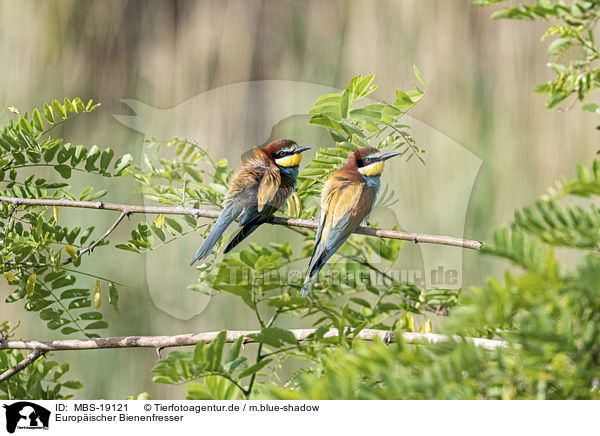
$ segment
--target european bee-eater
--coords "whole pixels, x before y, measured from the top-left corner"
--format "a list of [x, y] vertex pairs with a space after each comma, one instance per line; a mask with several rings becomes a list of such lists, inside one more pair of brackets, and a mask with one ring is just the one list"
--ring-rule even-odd
[[228, 252], [270, 218], [283, 204], [293, 192], [297, 179], [299, 165], [302, 159], [301, 153], [311, 147], [299, 147], [294, 140], [282, 139], [272, 142], [263, 148], [255, 147], [253, 151], [254, 156], [246, 160], [232, 178], [229, 190], [226, 195], [223, 205], [223, 209], [213, 228], [198, 250], [190, 265], [208, 256], [223, 233], [233, 220], [240, 219], [239, 224], [242, 228], [226, 247], [224, 253]]
[[351, 154], [344, 166], [333, 172], [323, 186], [321, 197], [321, 208], [315, 244], [309, 264], [301, 295], [305, 297], [310, 291], [318, 273], [328, 260], [368, 216], [375, 202], [380, 185], [380, 178], [384, 168], [384, 161], [402, 153], [391, 153], [383, 154], [378, 149], [369, 147], [359, 149]]

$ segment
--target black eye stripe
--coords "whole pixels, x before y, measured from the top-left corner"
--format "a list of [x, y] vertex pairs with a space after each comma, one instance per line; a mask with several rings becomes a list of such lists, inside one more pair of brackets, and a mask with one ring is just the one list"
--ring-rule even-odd
[[363, 167], [369, 165], [373, 162], [373, 159], [371, 158], [366, 158], [362, 159], [358, 159], [357, 162], [357, 166], [359, 167]]
[[294, 148], [284, 149], [283, 149], [272, 155], [276, 158], [279, 158], [295, 154], [296, 147], [292, 147]]

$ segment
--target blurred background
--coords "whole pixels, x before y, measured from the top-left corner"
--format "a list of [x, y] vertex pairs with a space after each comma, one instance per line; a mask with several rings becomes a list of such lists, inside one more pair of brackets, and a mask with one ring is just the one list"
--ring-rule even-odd
[[[463, 168], [459, 159], [453, 167], [456, 178], [470, 181], [472, 188], [455, 216], [447, 211], [453, 204], [435, 208], [429, 195], [420, 195], [428, 178], [437, 179], [427, 166], [419, 170], [426, 178], [412, 181], [399, 171], [388, 171], [384, 176], [400, 196], [410, 194], [417, 218], [419, 210], [427, 210], [427, 219], [453, 235], [458, 224], [467, 239], [489, 240], [495, 227], [511, 219], [514, 210], [539, 198], [560, 175], [573, 175], [576, 162], [589, 162], [598, 149], [594, 115], [578, 111], [549, 111], [544, 108], [545, 96], [531, 93], [535, 86], [551, 78], [541, 37], [547, 26], [528, 22], [490, 20], [492, 9], [475, 6], [468, 1], [404, 0], [364, 2], [354, 1], [201, 1], [73, 0], [4, 2], [0, 0], [0, 42], [2, 51], [0, 105], [11, 104], [24, 111], [55, 98], [91, 98], [102, 103], [101, 110], [65, 124], [53, 134], [74, 143], [97, 144], [140, 157], [144, 134], [118, 121], [112, 114], [134, 115], [133, 109], [121, 100], [135, 100], [157, 109], [170, 109], [218, 87], [255, 80], [283, 80], [309, 83], [329, 88], [343, 88], [354, 75], [374, 73], [380, 86], [372, 98], [391, 99], [395, 89], [409, 90], [416, 84], [411, 65], [417, 65], [428, 84], [426, 95], [411, 113], [416, 142], [428, 150], [432, 160], [446, 159], [442, 143], [460, 144], [476, 167]], [[214, 299], [199, 316], [176, 316], [157, 307], [148, 286], [147, 261], [143, 256], [101, 248], [87, 262], [90, 269], [132, 286], [120, 289], [120, 315], [103, 308], [110, 327], [103, 335], [158, 335], [229, 329], [250, 329], [242, 308], [232, 307], [226, 297]], [[156, 352], [138, 349], [55, 353], [54, 359], [71, 362], [71, 377], [84, 381], [84, 390], [75, 397], [120, 399], [146, 390], [155, 398], [182, 398], [181, 389], [150, 383]], [[462, 257], [462, 284], [464, 289], [503, 269], [474, 252], [445, 251], [447, 258]], [[32, 339], [55, 339], [36, 316], [25, 312], [20, 304], [0, 303], [0, 319], [23, 319], [18, 335]], [[144, 201], [133, 183], [73, 178], [73, 184], [110, 189], [106, 201], [140, 204]], [[161, 299], [179, 298], [166, 279], [190, 273], [186, 260], [192, 252], [182, 253], [181, 270], [171, 266], [160, 273]], [[60, 216], [68, 222], [95, 220], [99, 229], [111, 225], [114, 215], [63, 209]], [[309, 145], [319, 137], [304, 119], [287, 130], [284, 122], [272, 131], [283, 136], [297, 135]], [[238, 141], [227, 147], [211, 147], [216, 158], [227, 157], [235, 168], [243, 151], [256, 144]], [[110, 240], [127, 239], [131, 228], [123, 224]], [[9, 291], [3, 280], [0, 284], [2, 301]], [[437, 134], [443, 139], [427, 147]], [[207, 114], [190, 113], [191, 120]], [[417, 233], [423, 228], [406, 228]]]

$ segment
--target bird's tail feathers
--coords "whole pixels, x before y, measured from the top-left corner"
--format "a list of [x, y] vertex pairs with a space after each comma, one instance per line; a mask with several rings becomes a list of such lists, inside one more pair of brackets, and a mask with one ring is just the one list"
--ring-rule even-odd
[[209, 234], [195, 254], [194, 258], [190, 264], [191, 267], [196, 261], [201, 260], [209, 256], [219, 239], [226, 229], [237, 216], [234, 210], [227, 208], [221, 212], [214, 226]]
[[315, 247], [314, 251], [308, 266], [306, 278], [303, 286], [302, 293], [303, 297], [309, 293], [312, 288], [312, 286], [316, 280], [318, 274], [325, 264], [348, 238], [349, 234], [340, 239], [329, 248], [325, 247]]
[[255, 230], [259, 227], [259, 224], [252, 223], [254, 224], [245, 224], [242, 228], [229, 243], [225, 249], [223, 253], [227, 253], [230, 251]]
[[327, 255], [327, 251], [325, 250], [318, 252], [318, 248], [316, 245], [315, 247], [307, 268], [305, 280], [301, 291], [301, 295], [304, 299], [312, 290], [312, 288], [317, 279], [317, 275], [320, 270], [324, 265]]
[[312, 277], [316, 276], [333, 253], [333, 252], [325, 249], [319, 253], [318, 257], [310, 264], [307, 273], [308, 277]]
[[311, 292], [314, 284], [317, 278], [313, 276], [307, 275], [304, 282], [301, 292], [302, 299], [308, 296]]

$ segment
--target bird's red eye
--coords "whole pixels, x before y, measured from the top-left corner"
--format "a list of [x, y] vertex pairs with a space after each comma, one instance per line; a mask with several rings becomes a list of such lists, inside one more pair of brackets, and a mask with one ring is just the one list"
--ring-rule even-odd
[[366, 164], [370, 164], [371, 160], [370, 158], [366, 158], [365, 161]]

